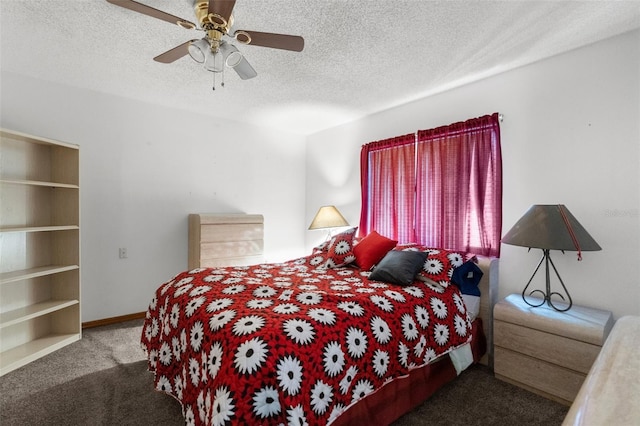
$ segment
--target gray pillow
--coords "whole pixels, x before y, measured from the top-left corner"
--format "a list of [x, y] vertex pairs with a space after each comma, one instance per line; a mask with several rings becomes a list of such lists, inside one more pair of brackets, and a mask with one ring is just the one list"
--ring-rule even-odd
[[373, 280], [386, 282], [405, 286], [412, 284], [421, 269], [428, 255], [426, 252], [412, 251], [405, 251], [391, 250], [385, 256], [374, 268], [372, 273], [370, 274], [369, 279]]

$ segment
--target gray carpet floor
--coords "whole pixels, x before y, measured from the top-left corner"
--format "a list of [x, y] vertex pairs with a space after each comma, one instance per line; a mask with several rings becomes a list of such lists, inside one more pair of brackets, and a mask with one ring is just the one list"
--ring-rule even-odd
[[[148, 372], [144, 355], [138, 344], [143, 322], [138, 320], [84, 330], [81, 340], [41, 359], [35, 361], [0, 378], [0, 426], [27, 425], [184, 425], [179, 403], [165, 394], [154, 391], [152, 373]], [[486, 366], [473, 366], [462, 374], [458, 379], [438, 391], [431, 399], [396, 421], [393, 426], [424, 425], [560, 425], [569, 408], [496, 379]]]

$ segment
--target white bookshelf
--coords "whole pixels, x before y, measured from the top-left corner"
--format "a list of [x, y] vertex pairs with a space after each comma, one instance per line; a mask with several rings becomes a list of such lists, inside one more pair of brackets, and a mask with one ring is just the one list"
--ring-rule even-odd
[[79, 146], [12, 131], [1, 128], [0, 133], [0, 376], [5, 374], [81, 338], [80, 293], [80, 271]]

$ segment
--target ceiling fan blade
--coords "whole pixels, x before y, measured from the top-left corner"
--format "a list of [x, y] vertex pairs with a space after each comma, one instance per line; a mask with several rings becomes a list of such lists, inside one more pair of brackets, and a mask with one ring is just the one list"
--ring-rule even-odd
[[241, 43], [258, 46], [294, 51], [301, 52], [304, 47], [304, 41], [303, 37], [281, 34], [260, 32], [256, 31], [239, 30], [234, 32], [236, 39]]
[[228, 23], [230, 19], [236, 0], [209, 0], [208, 7], [208, 14], [218, 15], [223, 18], [226, 23]]
[[190, 40], [153, 58], [155, 61], [163, 63], [171, 63], [184, 56], [188, 54], [188, 49], [190, 44], [197, 40]]
[[247, 80], [256, 77], [257, 73], [244, 56], [243, 56], [241, 61], [233, 68], [237, 73], [242, 80]]
[[132, 0], [107, 0], [109, 3], [143, 14], [175, 24], [187, 29], [192, 29], [197, 28], [195, 24], [189, 21], [164, 12], [146, 5], [137, 2]]

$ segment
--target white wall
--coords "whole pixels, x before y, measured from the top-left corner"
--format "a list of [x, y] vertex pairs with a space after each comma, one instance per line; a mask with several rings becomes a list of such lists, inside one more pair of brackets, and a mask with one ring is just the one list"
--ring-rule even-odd
[[[310, 220], [320, 204], [336, 204], [351, 224], [358, 225], [360, 208], [359, 153], [361, 144], [496, 112], [504, 113], [505, 119], [501, 126], [503, 162], [503, 235], [532, 204], [564, 204], [602, 247], [603, 251], [583, 253], [583, 260], [578, 263], [574, 252], [553, 252], [552, 257], [576, 304], [611, 310], [616, 318], [626, 314], [640, 314], [640, 278], [637, 272], [640, 246], [640, 33], [636, 31], [453, 90], [379, 113], [349, 124], [315, 134], [307, 138], [307, 170], [306, 221]], [[521, 292], [540, 256], [541, 251], [503, 245], [500, 263], [500, 297]], [[306, 246], [312, 246], [314, 236], [307, 235]]]
[[[640, 247], [640, 32], [635, 32], [365, 118], [350, 124], [308, 136], [306, 146], [302, 137], [205, 117], [87, 91], [73, 89], [2, 72], [0, 126], [81, 145], [81, 173], [83, 322], [143, 311], [157, 285], [187, 266], [187, 215], [192, 212], [244, 212], [265, 214], [265, 251], [268, 260], [276, 261], [300, 255], [326, 234], [305, 230], [320, 205], [336, 204], [351, 224], [358, 225], [360, 206], [359, 151], [364, 143], [495, 112], [503, 113], [502, 136], [504, 171], [504, 234], [532, 203], [564, 203], [604, 249], [600, 252], [585, 252], [583, 262], [576, 262], [575, 253], [552, 253], [575, 303], [612, 310], [615, 316], [640, 313], [640, 281], [635, 273]], [[540, 255], [518, 247], [502, 246], [500, 296], [521, 291]], [[118, 260], [118, 247], [127, 247], [130, 258]]]
[[[304, 141], [302, 137], [244, 125], [219, 121], [199, 115], [52, 84], [8, 73], [2, 73], [1, 127], [81, 145], [81, 248], [82, 322], [145, 311], [155, 289], [163, 282], [187, 267], [187, 215], [196, 212], [242, 212], [263, 214], [265, 218], [265, 255], [268, 260], [279, 261], [300, 255], [304, 247]], [[118, 258], [119, 247], [128, 248], [128, 259]]]

